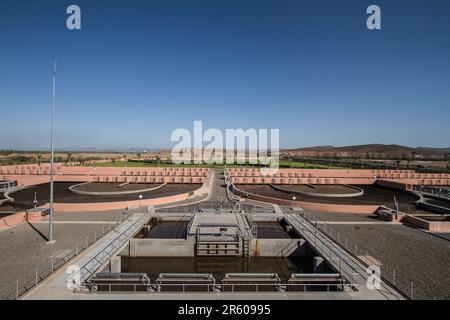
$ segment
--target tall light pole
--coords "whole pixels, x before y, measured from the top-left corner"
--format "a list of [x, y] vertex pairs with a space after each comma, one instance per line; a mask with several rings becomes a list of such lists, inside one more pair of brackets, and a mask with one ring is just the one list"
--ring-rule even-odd
[[138, 214], [140, 214], [141, 207], [141, 203], [143, 196], [141, 195], [139, 195], [139, 203]]
[[34, 196], [33, 204], [34, 206], [34, 212], [38, 211], [37, 210], [37, 205], [38, 203], [37, 198], [37, 194], [35, 191]]
[[51, 148], [50, 171], [50, 202], [49, 225], [49, 232], [48, 241], [53, 243], [53, 216], [54, 210], [53, 206], [54, 194], [54, 137], [55, 115], [55, 100], [56, 80], [56, 76], [57, 58], [55, 58], [54, 70], [53, 75], [52, 105], [51, 136]]

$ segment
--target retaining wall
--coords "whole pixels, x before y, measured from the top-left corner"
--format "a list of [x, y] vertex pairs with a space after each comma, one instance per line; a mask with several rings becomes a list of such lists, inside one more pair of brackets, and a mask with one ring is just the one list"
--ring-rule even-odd
[[[9, 227], [17, 225], [27, 221], [27, 214], [24, 210], [23, 212], [19, 212], [2, 218], [0, 218], [0, 228], [7, 227]], [[41, 212], [35, 213], [30, 212], [29, 214], [28, 212], [28, 221], [38, 221], [43, 219]]]
[[165, 257], [169, 256], [178, 257], [190, 257], [194, 256], [195, 250], [195, 238], [181, 239], [136, 239], [132, 238], [129, 242], [128, 246], [120, 253], [121, 256], [138, 257]]
[[253, 193], [245, 192], [239, 189], [232, 185], [233, 192], [240, 196], [253, 200], [265, 202], [272, 203], [284, 206], [299, 206], [307, 210], [340, 213], [370, 214], [375, 213], [380, 206], [378, 205], [353, 205], [331, 204], [327, 204], [308, 202], [297, 201], [275, 198], [259, 195]]
[[251, 244], [251, 256], [268, 257], [283, 257], [294, 256], [298, 257], [306, 255], [306, 249], [307, 245], [305, 239], [252, 239]]
[[410, 215], [405, 215], [402, 220], [401, 222], [410, 225], [414, 226], [418, 228], [426, 230], [431, 232], [442, 233], [450, 233], [450, 222], [428, 221], [422, 219], [418, 217]]

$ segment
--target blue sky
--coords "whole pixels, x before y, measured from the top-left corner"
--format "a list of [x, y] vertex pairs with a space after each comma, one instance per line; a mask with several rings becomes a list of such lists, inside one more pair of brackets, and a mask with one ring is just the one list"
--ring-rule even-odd
[[[193, 128], [193, 120], [202, 120], [204, 128], [280, 128], [281, 147], [391, 143], [413, 146], [450, 147], [450, 0], [426, 0], [366, 1], [362, 0], [322, 1], [215, 0], [101, 1], [1, 0], [0, 5], [0, 106], [1, 113], [0, 149], [48, 149], [50, 132], [51, 76], [54, 57], [59, 56], [57, 88], [57, 148], [158, 148], [171, 146], [170, 135], [175, 128]], [[66, 7], [78, 3], [82, 12], [82, 31], [69, 31], [66, 27]], [[366, 28], [366, 7], [371, 4], [380, 5], [382, 12], [382, 30], [370, 31]]]

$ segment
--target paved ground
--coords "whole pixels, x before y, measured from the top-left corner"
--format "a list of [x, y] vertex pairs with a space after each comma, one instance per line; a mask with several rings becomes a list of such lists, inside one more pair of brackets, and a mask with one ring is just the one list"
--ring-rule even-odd
[[434, 235], [437, 235], [435, 236], [441, 237], [450, 241], [450, 233], [439, 233]]
[[54, 221], [114, 221], [120, 219], [123, 215], [124, 210], [110, 210], [112, 211], [90, 212], [56, 212], [54, 216]]
[[366, 214], [344, 213], [338, 213], [318, 212], [309, 211], [305, 214], [307, 218], [310, 214], [314, 217], [313, 220], [324, 221], [348, 221], [369, 222], [381, 222], [377, 215], [373, 214]]
[[103, 223], [89, 224], [84, 223], [80, 224], [54, 224], [54, 232], [55, 244], [48, 244], [44, 236], [48, 234], [48, 225], [44, 223], [36, 223], [34, 224], [22, 224], [12, 228], [0, 231], [0, 251], [2, 255], [2, 259], [0, 259], [0, 300], [3, 295], [1, 292], [15, 287], [17, 278], [21, 278], [21, 284], [26, 279], [32, 279], [35, 275], [35, 269], [43, 270], [51, 265], [51, 261], [49, 257], [61, 250], [71, 249], [75, 249], [78, 244], [85, 243], [87, 236], [93, 241], [96, 231], [99, 235], [107, 225]]
[[347, 246], [349, 250], [360, 255], [369, 255], [382, 262], [382, 276], [391, 281], [393, 280], [395, 270], [396, 284], [401, 286], [409, 294], [411, 290], [411, 280], [413, 280], [413, 290], [415, 298], [430, 299], [450, 299], [450, 277], [449, 273], [450, 259], [450, 241], [419, 230], [402, 225], [343, 225], [335, 224], [330, 227], [334, 230], [326, 232], [336, 240], [339, 232], [340, 243]]
[[225, 181], [223, 177], [223, 171], [214, 171], [214, 175], [215, 175], [213, 182], [212, 190], [212, 194], [209, 200], [212, 201], [219, 201], [232, 204], [231, 203], [228, 198], [225, 186]]

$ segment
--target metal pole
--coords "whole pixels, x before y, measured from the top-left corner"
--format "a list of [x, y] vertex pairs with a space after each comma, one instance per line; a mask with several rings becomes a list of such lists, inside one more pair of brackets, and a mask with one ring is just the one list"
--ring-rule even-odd
[[50, 202], [49, 225], [49, 241], [53, 241], [53, 215], [54, 207], [53, 209], [54, 183], [54, 137], [55, 115], [55, 97], [56, 81], [56, 77], [57, 57], [55, 60], [53, 76], [53, 80], [52, 103], [52, 108], [51, 141], [51, 148], [50, 171]]

